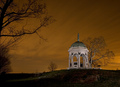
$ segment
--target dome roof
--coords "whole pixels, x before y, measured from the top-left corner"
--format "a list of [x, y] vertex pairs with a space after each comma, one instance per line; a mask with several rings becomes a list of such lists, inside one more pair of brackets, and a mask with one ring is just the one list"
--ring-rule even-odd
[[87, 47], [84, 45], [85, 44], [79, 41], [77, 41], [70, 46], [72, 47], [80, 47], [78, 46], [83, 47]]
[[73, 47], [87, 47], [83, 44], [85, 43], [80, 42], [79, 39], [79, 32], [78, 35], [78, 40], [70, 46]]

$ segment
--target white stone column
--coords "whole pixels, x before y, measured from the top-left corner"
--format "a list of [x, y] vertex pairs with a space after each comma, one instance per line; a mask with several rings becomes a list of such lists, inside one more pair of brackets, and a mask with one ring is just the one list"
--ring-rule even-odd
[[69, 58], [69, 69], [70, 67], [70, 56]]
[[73, 63], [74, 65], [73, 60], [73, 55], [71, 59], [72, 69], [73, 67]]
[[78, 55], [78, 68], [80, 68], [80, 55]]
[[86, 58], [85, 56], [85, 69], [87, 64]]
[[72, 56], [73, 55], [69, 54], [69, 68], [71, 68], [70, 64], [71, 65], [70, 59], [71, 61]]

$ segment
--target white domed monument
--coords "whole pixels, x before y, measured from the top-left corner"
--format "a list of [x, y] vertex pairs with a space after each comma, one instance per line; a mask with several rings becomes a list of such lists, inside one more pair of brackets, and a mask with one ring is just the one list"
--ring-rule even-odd
[[76, 42], [72, 44], [68, 51], [69, 53], [69, 68], [67, 69], [85, 69], [90, 68], [90, 66], [88, 58], [88, 53], [89, 51], [85, 45], [85, 44], [79, 41], [79, 32], [78, 34], [78, 40]]

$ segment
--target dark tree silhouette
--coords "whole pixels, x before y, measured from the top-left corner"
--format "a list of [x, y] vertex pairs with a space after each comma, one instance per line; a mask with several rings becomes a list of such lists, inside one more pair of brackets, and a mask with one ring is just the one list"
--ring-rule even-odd
[[[53, 20], [51, 16], [48, 16], [48, 14], [46, 8], [46, 4], [41, 1], [43, 0], [23, 0], [25, 1], [21, 2], [21, 0], [20, 1], [21, 3], [17, 2], [19, 1], [14, 0], [0, 0], [0, 37], [9, 37], [7, 36], [11, 37], [15, 37], [22, 36], [26, 34], [32, 34], [36, 33], [40, 38], [44, 39], [43, 37], [39, 35], [38, 30], [43, 27], [47, 26], [49, 23], [53, 22]], [[30, 17], [35, 19], [39, 19], [39, 26], [37, 26], [32, 29], [27, 28], [26, 30], [25, 26], [27, 26], [27, 23], [20, 29], [12, 27], [10, 25], [15, 23], [16, 22], [21, 21], [19, 22], [25, 21], [26, 18], [30, 18]], [[30, 23], [30, 20], [29, 21]]]
[[10, 64], [10, 55], [8, 54], [9, 50], [6, 46], [2, 45], [0, 45], [0, 73], [4, 72], [8, 72], [11, 71]]
[[51, 71], [55, 71], [53, 70], [57, 69], [57, 65], [55, 63], [51, 62], [48, 67], [48, 69]]
[[87, 47], [89, 51], [89, 63], [91, 64], [91, 68], [93, 64], [95, 66], [105, 65], [109, 63], [111, 59], [113, 59], [115, 55], [114, 55], [113, 51], [111, 51], [105, 47], [107, 46], [103, 37], [91, 38], [90, 37], [83, 41], [84, 43]]
[[[0, 72], [4, 71], [5, 69], [8, 70], [7, 68], [10, 63], [8, 55], [8, 49], [12, 44], [12, 46], [23, 36], [27, 34], [31, 35], [32, 34], [37, 34], [41, 39], [45, 40], [39, 33], [39, 32], [42, 27], [46, 27], [46, 26], [54, 21], [55, 20], [51, 17], [53, 16], [49, 16], [46, 8], [46, 4], [42, 1], [44, 0], [0, 0], [0, 45], [1, 43], [0, 48], [0, 70], [1, 70]], [[38, 26], [30, 27], [28, 29], [29, 24], [30, 23], [27, 23], [32, 21], [30, 18], [37, 20]], [[20, 27], [17, 25], [15, 24], [19, 24], [23, 27]], [[25, 19], [29, 19], [29, 21], [26, 21], [27, 20]], [[27, 22], [25, 24], [24, 21], [25, 21]], [[39, 19], [39, 23], [38, 21]]]

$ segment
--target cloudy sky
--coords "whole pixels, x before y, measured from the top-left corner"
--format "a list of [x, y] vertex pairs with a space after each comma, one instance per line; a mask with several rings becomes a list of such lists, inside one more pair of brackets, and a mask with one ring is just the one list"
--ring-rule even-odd
[[[48, 71], [48, 66], [51, 61], [57, 64], [58, 65], [58, 69], [64, 69], [68, 68], [68, 50], [71, 45], [77, 40], [77, 35], [79, 32], [80, 36], [80, 41], [81, 41], [89, 37], [96, 37], [103, 36], [107, 44], [107, 47], [115, 53], [115, 59], [111, 61], [113, 63], [103, 67], [105, 69], [120, 69], [120, 4], [119, 6], [120, 1], [118, 0], [44, 0], [46, 3], [49, 15], [52, 15], [56, 20], [55, 22], [46, 27], [41, 29], [40, 33], [43, 37], [47, 39], [47, 41], [41, 40], [36, 34], [32, 35], [28, 35], [24, 36], [19, 44], [15, 47], [10, 50], [10, 53], [12, 56], [11, 60], [12, 72], [39, 72]], [[36, 19], [32, 22], [36, 23]]]

